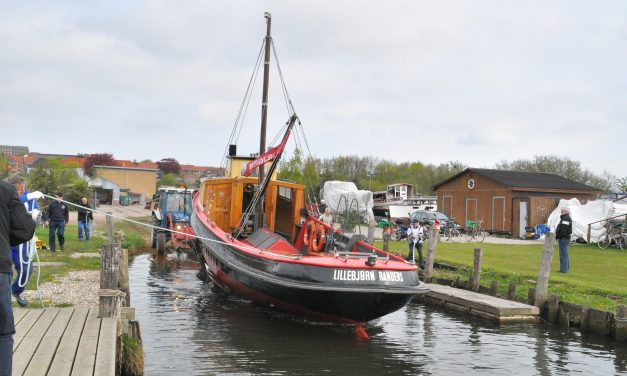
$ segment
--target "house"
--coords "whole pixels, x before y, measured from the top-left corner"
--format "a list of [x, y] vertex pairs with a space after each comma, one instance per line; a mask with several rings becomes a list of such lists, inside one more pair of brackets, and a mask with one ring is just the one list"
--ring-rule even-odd
[[94, 199], [98, 204], [115, 205], [119, 205], [121, 188], [120, 186], [104, 178], [100, 177], [96, 177], [88, 180], [88, 186], [94, 190]]
[[[94, 166], [95, 176], [103, 178], [119, 186], [121, 191], [126, 191], [130, 197], [131, 202], [143, 204], [156, 192], [157, 180], [157, 175], [158, 169], [135, 167], [103, 166]], [[113, 204], [117, 204], [114, 199]]]
[[200, 166], [181, 164], [180, 176], [182, 177], [184, 183], [188, 186], [193, 186], [200, 181], [201, 177], [206, 177], [210, 175], [216, 175], [220, 176], [224, 174], [224, 170], [223, 168], [204, 166]]
[[518, 237], [525, 233], [525, 226], [534, 226], [540, 223], [545, 223], [549, 215], [557, 206], [560, 199], [576, 198], [583, 203], [597, 198], [602, 191], [590, 186], [550, 173], [527, 172], [487, 169], [469, 168], [433, 186], [437, 196], [437, 203], [439, 210], [466, 228], [467, 221], [483, 220], [482, 227], [490, 232], [505, 233]]

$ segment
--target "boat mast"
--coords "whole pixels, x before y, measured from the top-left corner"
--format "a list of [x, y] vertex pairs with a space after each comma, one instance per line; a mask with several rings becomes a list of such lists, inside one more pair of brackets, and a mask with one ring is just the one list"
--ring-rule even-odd
[[[263, 85], [261, 129], [260, 143], [259, 156], [265, 154], [266, 140], [267, 114], [268, 106], [269, 71], [270, 67], [271, 39], [271, 13], [265, 11], [264, 16], [267, 21], [267, 33], [265, 39], [264, 77]], [[264, 205], [264, 201], [262, 196], [257, 205], [256, 212], [256, 229], [263, 227], [264, 219], [264, 213], [263, 209]], [[264, 166], [260, 166], [258, 174], [259, 178], [259, 186], [261, 186], [264, 180]]]

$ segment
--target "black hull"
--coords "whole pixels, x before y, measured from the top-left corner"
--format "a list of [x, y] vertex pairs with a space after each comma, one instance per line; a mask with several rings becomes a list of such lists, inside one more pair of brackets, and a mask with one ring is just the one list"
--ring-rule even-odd
[[378, 318], [402, 308], [415, 296], [427, 292], [426, 286], [419, 281], [415, 270], [394, 271], [378, 270], [357, 270], [341, 271], [337, 268], [268, 259], [243, 252], [222, 239], [213, 232], [194, 214], [192, 218], [192, 225], [196, 234], [203, 238], [215, 240], [200, 239], [197, 243], [212, 282], [228, 292], [234, 293], [259, 303], [318, 320], [355, 323], [365, 322]]

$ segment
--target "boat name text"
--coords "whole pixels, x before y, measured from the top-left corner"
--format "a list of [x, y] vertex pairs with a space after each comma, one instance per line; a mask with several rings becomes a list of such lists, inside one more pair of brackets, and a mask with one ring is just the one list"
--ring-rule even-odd
[[401, 272], [389, 271], [377, 271], [377, 272], [370, 270], [351, 270], [341, 269], [339, 270], [334, 270], [333, 276], [333, 280], [344, 281], [372, 281], [395, 282], [403, 282], [403, 276]]

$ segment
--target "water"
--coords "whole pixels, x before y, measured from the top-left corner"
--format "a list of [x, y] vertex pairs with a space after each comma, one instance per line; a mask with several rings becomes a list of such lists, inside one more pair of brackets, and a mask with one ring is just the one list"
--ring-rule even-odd
[[195, 277], [197, 263], [175, 255], [160, 257], [144, 254], [134, 258], [130, 265], [131, 299], [140, 323], [144, 343], [146, 375], [236, 375], [247, 374], [282, 375], [420, 375], [450, 375], [459, 374], [482, 375], [566, 375], [570, 374], [603, 375], [627, 374], [627, 346], [616, 344], [602, 337], [583, 335], [576, 331], [569, 332], [540, 324], [497, 325], [471, 317], [443, 311], [439, 308], [414, 301], [403, 309], [365, 326], [371, 341], [358, 340], [353, 327], [309, 322], [256, 305], [244, 300], [213, 293]]

